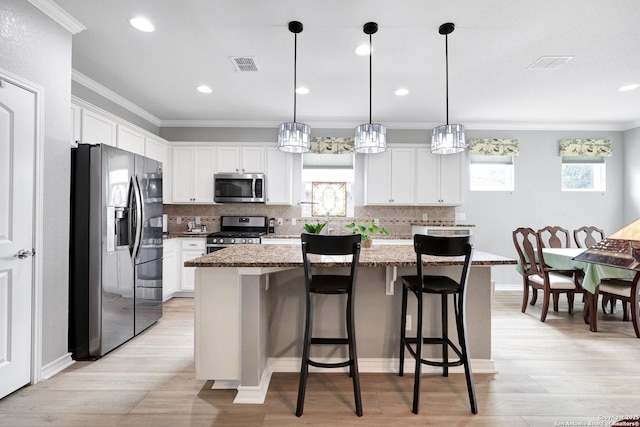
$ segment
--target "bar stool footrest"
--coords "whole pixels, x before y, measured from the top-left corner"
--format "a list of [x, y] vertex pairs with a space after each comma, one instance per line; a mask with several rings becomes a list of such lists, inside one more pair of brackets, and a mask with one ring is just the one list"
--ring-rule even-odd
[[307, 363], [312, 366], [322, 368], [333, 368], [348, 367], [352, 365], [353, 364], [351, 360], [349, 360], [342, 362], [336, 362], [330, 363], [313, 361], [308, 359]]
[[[423, 344], [432, 345], [443, 345], [445, 342], [454, 351], [459, 358], [458, 360], [445, 362], [437, 362], [424, 359], [421, 359], [421, 363], [431, 366], [442, 367], [460, 366], [463, 365], [463, 356], [459, 348], [449, 339], [445, 339], [437, 337], [423, 337]], [[403, 343], [412, 357], [417, 359], [415, 350], [411, 346], [411, 344], [417, 344], [418, 339], [416, 338], [406, 337]]]

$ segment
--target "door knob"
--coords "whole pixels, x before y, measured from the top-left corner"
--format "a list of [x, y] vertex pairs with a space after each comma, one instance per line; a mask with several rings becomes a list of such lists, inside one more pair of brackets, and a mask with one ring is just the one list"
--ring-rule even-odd
[[27, 258], [27, 257], [35, 255], [35, 250], [32, 250], [20, 249], [17, 254], [14, 255], [14, 257], [17, 257], [21, 259]]

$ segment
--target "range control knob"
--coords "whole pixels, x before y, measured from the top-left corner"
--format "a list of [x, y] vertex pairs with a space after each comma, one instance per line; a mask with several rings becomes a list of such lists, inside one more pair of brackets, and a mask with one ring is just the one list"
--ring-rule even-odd
[[242, 243], [246, 243], [246, 239], [242, 239], [241, 242]]
[[230, 241], [230, 243], [235, 243], [235, 239], [233, 238], [231, 238]]

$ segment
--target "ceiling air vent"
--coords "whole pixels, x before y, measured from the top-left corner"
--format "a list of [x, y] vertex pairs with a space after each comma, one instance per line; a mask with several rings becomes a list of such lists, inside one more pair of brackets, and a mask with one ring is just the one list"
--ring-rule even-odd
[[535, 62], [528, 67], [529, 70], [555, 70], [561, 67], [573, 58], [575, 56], [542, 56]]
[[241, 72], [255, 72], [259, 71], [257, 62], [255, 57], [230, 57], [236, 71]]

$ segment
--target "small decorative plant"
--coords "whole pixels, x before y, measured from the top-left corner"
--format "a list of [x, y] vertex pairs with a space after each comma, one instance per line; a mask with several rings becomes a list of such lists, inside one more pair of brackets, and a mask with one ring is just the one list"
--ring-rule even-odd
[[[372, 220], [370, 218], [367, 223], [359, 224], [355, 222], [345, 225], [345, 227], [351, 229], [351, 234], [361, 234], [361, 241], [365, 242], [369, 240], [371, 234], [379, 233], [380, 234], [389, 235], [389, 232], [383, 227], [381, 227]], [[372, 216], [370, 214], [366, 214], [367, 218], [369, 218]]]
[[307, 233], [312, 234], [319, 234], [326, 225], [326, 223], [321, 223], [313, 224], [305, 223], [304, 225], [304, 229]]

